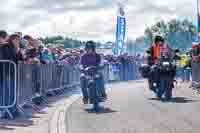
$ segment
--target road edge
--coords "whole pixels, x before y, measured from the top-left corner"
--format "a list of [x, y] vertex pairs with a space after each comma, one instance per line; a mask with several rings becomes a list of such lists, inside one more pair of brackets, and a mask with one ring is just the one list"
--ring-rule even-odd
[[78, 100], [81, 96], [82, 95], [73, 94], [75, 95], [73, 95], [66, 99], [58, 106], [57, 107], [56, 111], [54, 112], [54, 116], [53, 114], [51, 121], [50, 119], [49, 129], [49, 133], [67, 133], [66, 125], [65, 121], [67, 113], [66, 113], [67, 111], [74, 102]]

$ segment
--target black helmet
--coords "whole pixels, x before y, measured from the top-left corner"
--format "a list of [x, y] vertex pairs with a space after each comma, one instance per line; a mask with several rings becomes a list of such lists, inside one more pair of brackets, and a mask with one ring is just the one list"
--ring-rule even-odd
[[161, 36], [156, 36], [154, 40], [155, 44], [156, 43], [161, 41], [162, 42], [164, 42], [164, 38]]
[[88, 41], [85, 46], [85, 49], [90, 49], [95, 50], [96, 46], [95, 47], [95, 42], [91, 41]]
[[180, 50], [179, 49], [175, 49], [175, 53], [180, 53]]

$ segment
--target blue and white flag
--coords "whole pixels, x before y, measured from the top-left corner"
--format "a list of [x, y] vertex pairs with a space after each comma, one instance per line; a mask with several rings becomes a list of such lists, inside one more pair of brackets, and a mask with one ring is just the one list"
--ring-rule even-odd
[[200, 42], [200, 19], [199, 6], [199, 0], [197, 0], [197, 31], [198, 33], [195, 41]]
[[196, 42], [200, 42], [200, 14], [198, 12], [197, 19], [197, 31], [198, 33], [195, 40]]
[[119, 55], [123, 53], [124, 49], [124, 44], [126, 29], [126, 20], [124, 16], [117, 16], [117, 23], [116, 38], [116, 46], [114, 52], [115, 54]]
[[200, 33], [200, 14], [198, 12], [198, 21], [197, 19], [198, 23], [198, 33]]

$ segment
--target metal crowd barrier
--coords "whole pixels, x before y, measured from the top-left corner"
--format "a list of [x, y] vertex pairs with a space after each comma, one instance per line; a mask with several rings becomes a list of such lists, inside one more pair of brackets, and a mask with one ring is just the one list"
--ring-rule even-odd
[[139, 71], [139, 67], [141, 63], [139, 62], [128, 62], [123, 64], [121, 63], [110, 63], [105, 65], [104, 72], [104, 78], [106, 82], [111, 82], [122, 81], [137, 80], [142, 79], [142, 77]]
[[0, 61], [0, 110], [2, 115], [3, 113], [9, 115], [10, 118], [13, 118], [13, 116], [10, 109], [14, 108], [16, 104], [16, 85], [17, 87], [16, 82], [17, 77], [16, 64], [14, 62], [6, 60], [2, 61]]
[[193, 62], [192, 65], [192, 86], [195, 88], [200, 88], [200, 68], [199, 70], [200, 66], [200, 63], [197, 63]]
[[191, 70], [192, 72], [191, 68], [187, 67], [188, 68], [181, 67], [177, 67], [176, 72], [176, 79], [179, 79], [183, 81], [191, 81], [191, 72], [192, 74]]
[[[9, 117], [13, 120], [12, 109], [18, 109], [18, 111], [26, 116], [24, 109], [24, 105], [29, 105], [35, 109], [38, 109], [34, 102], [34, 99], [39, 98], [45, 103], [48, 103], [46, 99], [47, 94], [52, 93], [59, 90], [65, 90], [71, 88], [78, 87], [80, 82], [80, 72], [77, 65], [68, 65], [46, 64], [48, 65], [40, 64], [17, 64], [17, 66], [14, 62], [8, 61], [0, 61], [0, 68], [1, 72], [0, 77], [0, 110], [8, 113]], [[140, 65], [136, 62], [129, 62], [125, 64], [117, 63], [110, 64], [106, 64], [104, 69], [102, 71], [105, 81], [108, 83], [115, 81], [122, 81], [135, 80], [141, 78], [138, 69]]]
[[26, 64], [27, 65], [23, 64], [19, 64], [18, 66], [18, 70], [17, 87], [17, 104], [18, 108], [22, 113], [23, 111], [23, 105], [24, 105], [30, 102], [31, 103], [32, 98], [35, 93], [34, 89], [38, 86], [36, 86], [37, 84], [37, 80], [33, 80], [37, 78], [33, 76], [36, 74], [34, 72], [34, 66]]
[[62, 65], [50, 64], [46, 65], [20, 64], [16, 65], [14, 62], [10, 61], [0, 61], [0, 114], [6, 114], [3, 112], [7, 112], [10, 118], [13, 119], [14, 117], [12, 114], [12, 110], [17, 110], [18, 108], [18, 111], [25, 115], [25, 113], [24, 108], [23, 110], [24, 105], [30, 105], [34, 108], [38, 108], [34, 105], [33, 99], [38, 97], [46, 103], [45, 99], [47, 94], [51, 92], [53, 92], [57, 90], [64, 90], [69, 88], [78, 86], [79, 84], [79, 71], [76, 66], [66, 65]]

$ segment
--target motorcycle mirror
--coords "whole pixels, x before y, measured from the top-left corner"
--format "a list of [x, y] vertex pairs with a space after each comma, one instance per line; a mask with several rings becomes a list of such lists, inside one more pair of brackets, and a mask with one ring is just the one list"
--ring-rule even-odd
[[179, 49], [175, 49], [175, 53], [179, 53], [181, 51]]

